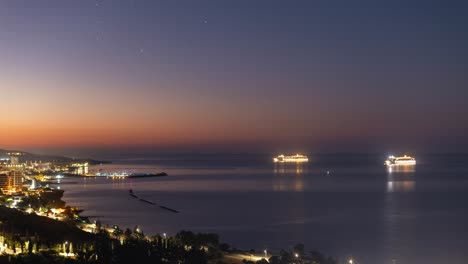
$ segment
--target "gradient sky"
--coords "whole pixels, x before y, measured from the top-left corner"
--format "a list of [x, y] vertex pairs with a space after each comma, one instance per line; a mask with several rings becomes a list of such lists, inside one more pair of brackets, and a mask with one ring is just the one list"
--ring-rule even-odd
[[183, 148], [187, 146], [239, 146], [278, 149], [286, 147], [326, 150], [343, 150], [359, 147], [374, 151], [444, 149], [463, 151], [468, 147], [468, 73], [468, 4], [464, 1], [361, 1], [273, 1], [178, 1], [44, 0], [38, 1], [6, 0], [0, 2], [0, 91], [2, 120], [0, 124], [0, 148], [47, 149], [125, 146], [144, 146]]

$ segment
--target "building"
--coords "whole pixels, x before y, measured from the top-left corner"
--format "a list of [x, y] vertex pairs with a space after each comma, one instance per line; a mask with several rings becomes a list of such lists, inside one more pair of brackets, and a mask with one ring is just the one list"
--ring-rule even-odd
[[11, 192], [9, 193], [20, 191], [22, 188], [23, 178], [23, 174], [19, 171], [18, 171], [13, 170], [6, 173], [1, 173], [0, 176], [0, 188], [3, 193], [4, 193]]
[[0, 172], [0, 189], [2, 190], [6, 190], [8, 187], [8, 172]]
[[23, 174], [20, 172], [15, 170], [11, 170], [8, 175], [9, 183], [9, 187], [10, 189], [13, 188], [17, 190], [21, 190], [23, 181]]
[[70, 168], [71, 173], [79, 175], [88, 175], [89, 173], [89, 167], [88, 163], [79, 164], [81, 163], [74, 163], [76, 164], [72, 164]]
[[17, 156], [10, 156], [10, 164], [13, 165], [19, 165], [20, 163], [19, 157]]
[[[18, 170], [22, 170], [24, 169], [26, 164], [25, 163], [21, 163], [21, 158], [17, 155], [11, 155], [13, 156], [9, 156], [9, 158], [5, 160], [9, 161], [5, 164], [7, 165], [3, 165], [4, 168], [6, 168]], [[1, 160], [0, 162], [1, 164]]]

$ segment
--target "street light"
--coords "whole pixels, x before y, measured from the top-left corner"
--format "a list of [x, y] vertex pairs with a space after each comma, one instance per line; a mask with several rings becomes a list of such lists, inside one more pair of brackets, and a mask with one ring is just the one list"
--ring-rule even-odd
[[354, 263], [352, 258], [351, 260], [350, 258], [349, 263], [349, 264], [353, 264]]
[[267, 250], [266, 249], [264, 250], [265, 258], [267, 258]]
[[295, 253], [295, 257], [298, 258], [299, 256], [299, 254], [297, 253]]

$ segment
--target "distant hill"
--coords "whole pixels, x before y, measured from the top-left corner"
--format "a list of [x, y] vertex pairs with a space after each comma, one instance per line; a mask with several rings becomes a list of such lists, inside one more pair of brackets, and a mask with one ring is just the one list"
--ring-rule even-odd
[[8, 150], [0, 149], [0, 158], [2, 157], [6, 157], [11, 156], [11, 153], [21, 153], [21, 155], [19, 155], [21, 162], [36, 161], [46, 162], [65, 163], [70, 163], [74, 162], [79, 163], [84, 163], [86, 162], [92, 165], [111, 163], [112, 162], [106, 161], [100, 161], [87, 158], [83, 159], [77, 159], [61, 156], [49, 155], [35, 154], [27, 152], [14, 150]]

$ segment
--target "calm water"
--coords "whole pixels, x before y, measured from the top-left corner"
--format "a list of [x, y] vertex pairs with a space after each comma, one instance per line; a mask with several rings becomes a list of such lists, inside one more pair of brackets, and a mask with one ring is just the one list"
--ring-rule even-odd
[[[171, 176], [162, 178], [114, 180], [102, 178], [94, 179], [66, 179], [71, 183], [62, 183], [67, 203], [85, 208], [85, 215], [96, 217], [106, 224], [132, 228], [138, 224], [146, 234], [164, 233], [173, 234], [182, 229], [204, 232], [215, 232], [221, 235], [222, 240], [234, 247], [277, 250], [290, 247], [296, 243], [303, 242], [308, 250], [317, 249], [343, 261], [351, 255], [361, 263], [409, 263], [468, 263], [468, 155], [418, 155], [418, 166], [402, 171], [387, 171], [383, 165], [384, 155], [321, 155], [311, 156], [311, 162], [304, 165], [274, 165], [269, 156], [214, 155], [184, 156], [173, 155], [165, 158], [151, 157], [99, 157], [115, 161], [112, 165], [98, 166], [92, 169], [107, 171], [166, 171]], [[134, 199], [127, 193], [131, 187], [138, 196], [178, 210], [179, 214], [172, 213]]]

